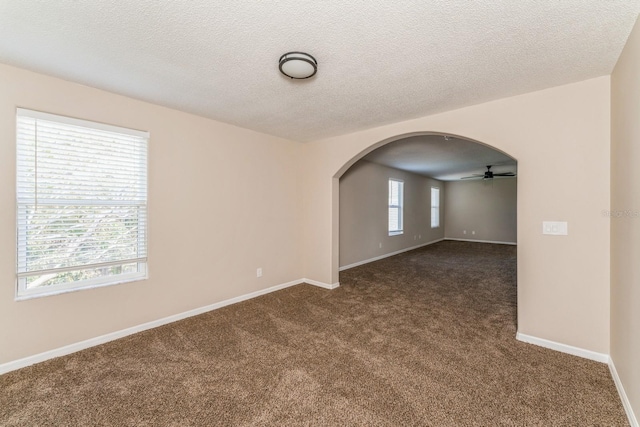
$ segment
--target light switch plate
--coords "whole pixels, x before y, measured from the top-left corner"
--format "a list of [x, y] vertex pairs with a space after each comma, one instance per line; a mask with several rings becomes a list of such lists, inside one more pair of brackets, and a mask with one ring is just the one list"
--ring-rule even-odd
[[543, 228], [542, 233], [546, 235], [568, 235], [568, 223], [565, 221], [543, 221]]

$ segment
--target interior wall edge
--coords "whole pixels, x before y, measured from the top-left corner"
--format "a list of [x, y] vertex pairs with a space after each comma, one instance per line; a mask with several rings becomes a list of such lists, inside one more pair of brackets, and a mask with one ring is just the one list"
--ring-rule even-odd
[[617, 390], [622, 402], [622, 404], [626, 413], [631, 427], [640, 427], [640, 425], [629, 400], [622, 382], [619, 376], [615, 367], [614, 361], [611, 356], [609, 359], [608, 365]]

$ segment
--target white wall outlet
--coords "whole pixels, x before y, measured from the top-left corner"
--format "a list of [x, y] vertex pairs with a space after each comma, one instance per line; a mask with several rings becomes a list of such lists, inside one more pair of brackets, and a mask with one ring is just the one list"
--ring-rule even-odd
[[466, 235], [467, 234], [467, 230], [463, 230], [463, 234]]
[[263, 273], [262, 268], [257, 268], [256, 274], [258, 278], [261, 277], [262, 277]]
[[546, 235], [568, 235], [568, 223], [565, 221], [543, 221], [543, 228], [542, 233]]
[[379, 244], [379, 248], [382, 248], [382, 244], [381, 241]]
[[472, 235], [475, 235], [477, 233], [474, 231], [472, 231]]
[[418, 237], [418, 239], [421, 239], [421, 234], [419, 234]]

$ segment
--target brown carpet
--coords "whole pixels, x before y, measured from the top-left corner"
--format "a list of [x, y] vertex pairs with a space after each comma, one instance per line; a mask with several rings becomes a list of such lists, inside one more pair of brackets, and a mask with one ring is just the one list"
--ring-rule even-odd
[[0, 376], [0, 426], [85, 426], [103, 425], [130, 426], [257, 426], [319, 425], [324, 426], [620, 426], [629, 425], [606, 365], [516, 341], [515, 247], [461, 242], [443, 242], [340, 273], [341, 287], [330, 291], [308, 285], [301, 285]]

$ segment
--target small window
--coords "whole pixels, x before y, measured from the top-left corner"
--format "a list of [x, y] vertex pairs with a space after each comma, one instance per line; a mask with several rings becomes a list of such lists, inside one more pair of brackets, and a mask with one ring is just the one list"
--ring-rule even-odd
[[102, 286], [147, 278], [147, 151], [148, 133], [22, 109], [17, 110], [17, 299], [53, 294], [90, 287]]
[[403, 233], [403, 181], [394, 179], [389, 179], [389, 230], [389, 235], [397, 235]]
[[431, 228], [438, 228], [440, 225], [440, 191], [438, 187], [431, 187]]

